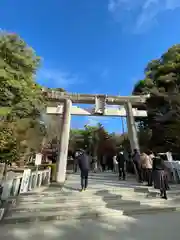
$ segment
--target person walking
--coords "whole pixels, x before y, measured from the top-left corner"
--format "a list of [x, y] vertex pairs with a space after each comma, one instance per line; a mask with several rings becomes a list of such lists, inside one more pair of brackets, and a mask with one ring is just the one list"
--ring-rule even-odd
[[113, 169], [116, 174], [118, 171], [118, 165], [117, 158], [116, 154], [113, 158], [113, 165], [114, 165]]
[[160, 190], [160, 194], [161, 198], [167, 199], [167, 192], [166, 192], [168, 188], [166, 176], [165, 170], [165, 166], [164, 162], [160, 156], [156, 156], [155, 158], [154, 156], [153, 163], [153, 175], [154, 187], [155, 189], [159, 189]]
[[152, 160], [151, 156], [150, 156], [147, 154], [146, 153], [142, 153], [141, 156], [141, 163], [142, 171], [143, 181], [146, 182], [147, 182], [147, 186], [152, 186]]
[[102, 171], [105, 172], [106, 170], [106, 155], [103, 155], [102, 160], [101, 167], [102, 165]]
[[142, 183], [142, 172], [141, 167], [140, 154], [137, 149], [134, 149], [134, 153], [133, 153], [132, 157], [136, 172], [137, 172], [138, 177], [138, 181]]
[[85, 191], [87, 189], [88, 185], [88, 177], [90, 165], [89, 162], [89, 158], [85, 151], [86, 150], [81, 149], [77, 151], [77, 160], [79, 167], [81, 175], [81, 190], [79, 191]]
[[93, 169], [92, 169], [94, 173], [96, 173], [98, 169], [97, 158], [97, 156], [93, 156]]
[[148, 185], [148, 186], [152, 186], [153, 184], [153, 175], [152, 171], [153, 165], [153, 160], [155, 156], [154, 156], [153, 152], [150, 151], [148, 154], [149, 160], [148, 164], [147, 167], [148, 165], [147, 171]]
[[123, 152], [119, 152], [117, 155], [118, 168], [119, 172], [119, 180], [121, 180], [122, 176], [124, 181], [126, 178], [126, 174], [125, 165], [126, 163], [125, 158], [123, 154]]
[[145, 182], [147, 181], [147, 173], [146, 168], [147, 154], [143, 152], [142, 154], [141, 152], [140, 159], [140, 163], [141, 171], [142, 181]]

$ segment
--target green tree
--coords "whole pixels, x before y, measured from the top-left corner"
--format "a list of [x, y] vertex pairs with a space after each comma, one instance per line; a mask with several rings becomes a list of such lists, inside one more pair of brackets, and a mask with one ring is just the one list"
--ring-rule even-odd
[[8, 163], [12, 162], [10, 160], [16, 159], [17, 155], [16, 146], [16, 140], [13, 129], [7, 124], [2, 125], [1, 123], [0, 128], [0, 140], [1, 138], [0, 145], [0, 162], [4, 162], [8, 164]]
[[78, 148], [86, 148], [88, 151], [92, 156], [96, 156], [100, 159], [103, 155], [108, 153], [113, 155], [115, 152], [116, 147], [115, 142], [113, 138], [104, 128], [101, 124], [97, 124], [97, 126], [92, 126], [86, 125], [85, 124], [84, 129], [75, 129], [71, 130], [70, 135], [70, 140], [69, 149], [73, 151]]
[[[40, 112], [42, 111], [44, 101], [40, 86], [35, 82], [35, 75], [40, 63], [40, 58], [36, 54], [33, 49], [28, 46], [18, 35], [14, 34], [10, 34], [5, 32], [1, 32], [0, 35], [0, 107], [1, 127], [2, 129], [0, 137], [1, 155], [2, 156], [9, 150], [9, 155], [8, 159], [14, 160], [14, 156], [18, 156], [13, 152], [22, 149], [18, 146], [23, 142], [23, 139], [19, 140], [20, 135], [24, 137], [26, 141], [27, 131], [29, 131], [29, 124], [22, 134], [17, 135], [19, 126], [18, 122], [22, 123], [22, 119], [27, 119], [30, 125], [35, 120], [37, 124], [41, 124], [38, 120]], [[7, 158], [1, 156], [1, 161]], [[29, 141], [28, 143], [25, 145], [29, 145]], [[4, 145], [5, 141], [7, 143]]]
[[180, 141], [179, 137], [180, 133], [180, 121], [178, 116], [180, 116], [180, 99], [179, 95], [180, 87], [180, 46], [179, 44], [172, 47], [158, 59], [150, 62], [147, 66], [145, 70], [145, 78], [137, 83], [134, 88], [133, 94], [143, 94], [150, 93], [151, 97], [148, 99], [146, 104], [148, 113], [148, 121], [144, 122], [144, 126], [141, 125], [141, 129], [148, 126], [151, 131], [152, 135], [151, 139], [149, 142], [149, 147], [154, 149], [158, 151], [164, 151], [171, 150], [176, 151], [179, 149]]
[[35, 82], [35, 75], [40, 63], [40, 58], [36, 56], [34, 50], [27, 45], [18, 35], [14, 34], [5, 33], [1, 33], [0, 38], [0, 95], [0, 104], [1, 108], [6, 110], [3, 114], [7, 111], [7, 115], [11, 117], [19, 117], [21, 118], [29, 116], [34, 116], [39, 113], [42, 106], [43, 98], [41, 92], [41, 88]]
[[85, 148], [86, 142], [86, 140], [85, 135], [86, 137], [85, 130], [83, 129], [71, 129], [70, 133], [69, 148], [73, 153], [76, 149], [81, 148]]

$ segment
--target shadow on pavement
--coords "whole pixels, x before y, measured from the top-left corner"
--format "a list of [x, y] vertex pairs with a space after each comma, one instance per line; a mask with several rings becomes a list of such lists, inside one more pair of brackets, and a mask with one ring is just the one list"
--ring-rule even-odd
[[133, 218], [124, 216], [117, 218], [110, 217], [101, 219], [93, 219], [69, 220], [61, 222], [57, 221], [49, 222], [39, 222], [26, 224], [12, 225], [7, 225], [0, 228], [1, 235], [1, 239], [6, 240], [73, 240], [110, 240], [108, 239], [117, 240], [144, 240], [161, 239], [165, 240], [174, 239], [179, 239], [180, 232], [179, 228], [180, 214], [164, 214], [166, 213], [153, 216], [138, 216]]
[[131, 178], [129, 180], [128, 176], [126, 181], [121, 181], [119, 180], [117, 175], [115, 174], [114, 176], [113, 174], [107, 175], [109, 174], [105, 175], [101, 175], [99, 174], [97, 175], [90, 175], [89, 178], [90, 181], [97, 181], [95, 182], [102, 184], [102, 183], [104, 184], [108, 184], [106, 185], [110, 184], [110, 185], [112, 184], [116, 186], [127, 187], [142, 187], [144, 186], [140, 183], [136, 182], [136, 180]]
[[65, 185], [64, 186], [63, 188], [69, 190], [79, 192], [80, 188], [76, 188]]
[[111, 193], [107, 190], [100, 190], [95, 193], [95, 195], [103, 197], [102, 198], [102, 199], [106, 204], [106, 206], [104, 207], [114, 210], [118, 210], [122, 211], [127, 209], [128, 206], [140, 206], [140, 201], [122, 200], [122, 195], [118, 195]]

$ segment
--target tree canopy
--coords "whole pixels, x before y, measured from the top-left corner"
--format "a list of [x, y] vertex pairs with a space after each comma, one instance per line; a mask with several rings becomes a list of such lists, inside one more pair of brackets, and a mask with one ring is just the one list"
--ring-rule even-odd
[[128, 150], [129, 150], [129, 142], [126, 135], [118, 135], [114, 133], [111, 134], [107, 132], [101, 124], [97, 124], [97, 126], [90, 126], [86, 125], [85, 124], [84, 129], [72, 129], [70, 133], [70, 139], [69, 148], [72, 152], [77, 149], [79, 148], [83, 148], [87, 149], [90, 155], [95, 156], [99, 156], [100, 159], [103, 155], [112, 155], [116, 154], [117, 149], [121, 147], [122, 148], [123, 147]]
[[42, 98], [41, 89], [35, 81], [35, 77], [36, 71], [39, 67], [40, 59], [35, 53], [33, 49], [28, 46], [18, 35], [14, 34], [5, 33], [1, 33], [0, 36], [0, 101], [1, 111], [5, 116], [6, 112], [9, 117], [17, 117], [21, 118], [38, 114], [42, 106], [43, 99]]
[[[14, 153], [15, 149], [19, 156], [21, 152], [20, 149], [21, 149], [20, 145], [24, 145], [24, 141], [27, 140], [27, 132], [34, 130], [36, 133], [38, 124], [40, 127], [39, 117], [43, 107], [44, 100], [41, 92], [41, 88], [35, 81], [36, 72], [40, 63], [40, 59], [32, 48], [27, 45], [18, 35], [2, 32], [0, 34], [0, 115], [1, 119], [0, 128], [1, 133], [0, 136], [0, 157], [1, 161], [6, 158], [2, 157], [8, 150], [9, 152], [8, 158], [10, 161], [10, 155], [12, 160], [18, 155]], [[45, 135], [42, 130], [41, 135]], [[35, 139], [31, 137], [31, 142]], [[29, 145], [29, 140], [26, 144]]]
[[158, 151], [166, 151], [170, 150], [174, 151], [178, 151], [180, 144], [180, 99], [179, 95], [180, 91], [180, 44], [177, 44], [168, 49], [159, 59], [153, 60], [149, 63], [145, 69], [145, 78], [137, 83], [134, 88], [133, 94], [145, 94], [150, 93], [151, 97], [148, 99], [146, 104], [148, 113], [148, 121], [144, 121], [144, 125], [143, 127], [141, 123], [141, 129], [146, 126], [146, 130], [149, 129], [149, 134], [151, 134], [151, 137], [149, 141], [149, 147], [157, 150]]

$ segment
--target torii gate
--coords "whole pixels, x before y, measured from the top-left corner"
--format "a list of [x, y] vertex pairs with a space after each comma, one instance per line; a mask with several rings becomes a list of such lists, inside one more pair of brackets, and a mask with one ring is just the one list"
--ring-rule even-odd
[[[138, 149], [139, 151], [139, 146], [136, 127], [135, 122], [135, 117], [147, 117], [147, 112], [144, 110], [138, 110], [146, 101], [149, 95], [143, 96], [114, 96], [95, 94], [80, 94], [68, 93], [64, 92], [43, 90], [47, 97], [50, 101], [55, 102], [56, 106], [52, 107], [47, 107], [46, 112], [48, 114], [62, 115], [62, 123], [60, 140], [60, 144], [59, 155], [57, 165], [57, 174], [56, 181], [61, 184], [63, 184], [65, 180], [66, 176], [67, 157], [68, 153], [69, 137], [70, 129], [71, 115], [94, 116], [125, 117], [127, 117], [128, 136], [130, 141], [131, 149]], [[72, 106], [72, 103], [90, 104], [94, 104], [96, 106], [91, 109], [86, 109], [75, 106]], [[106, 105], [117, 105], [120, 107], [117, 109], [113, 108]]]

